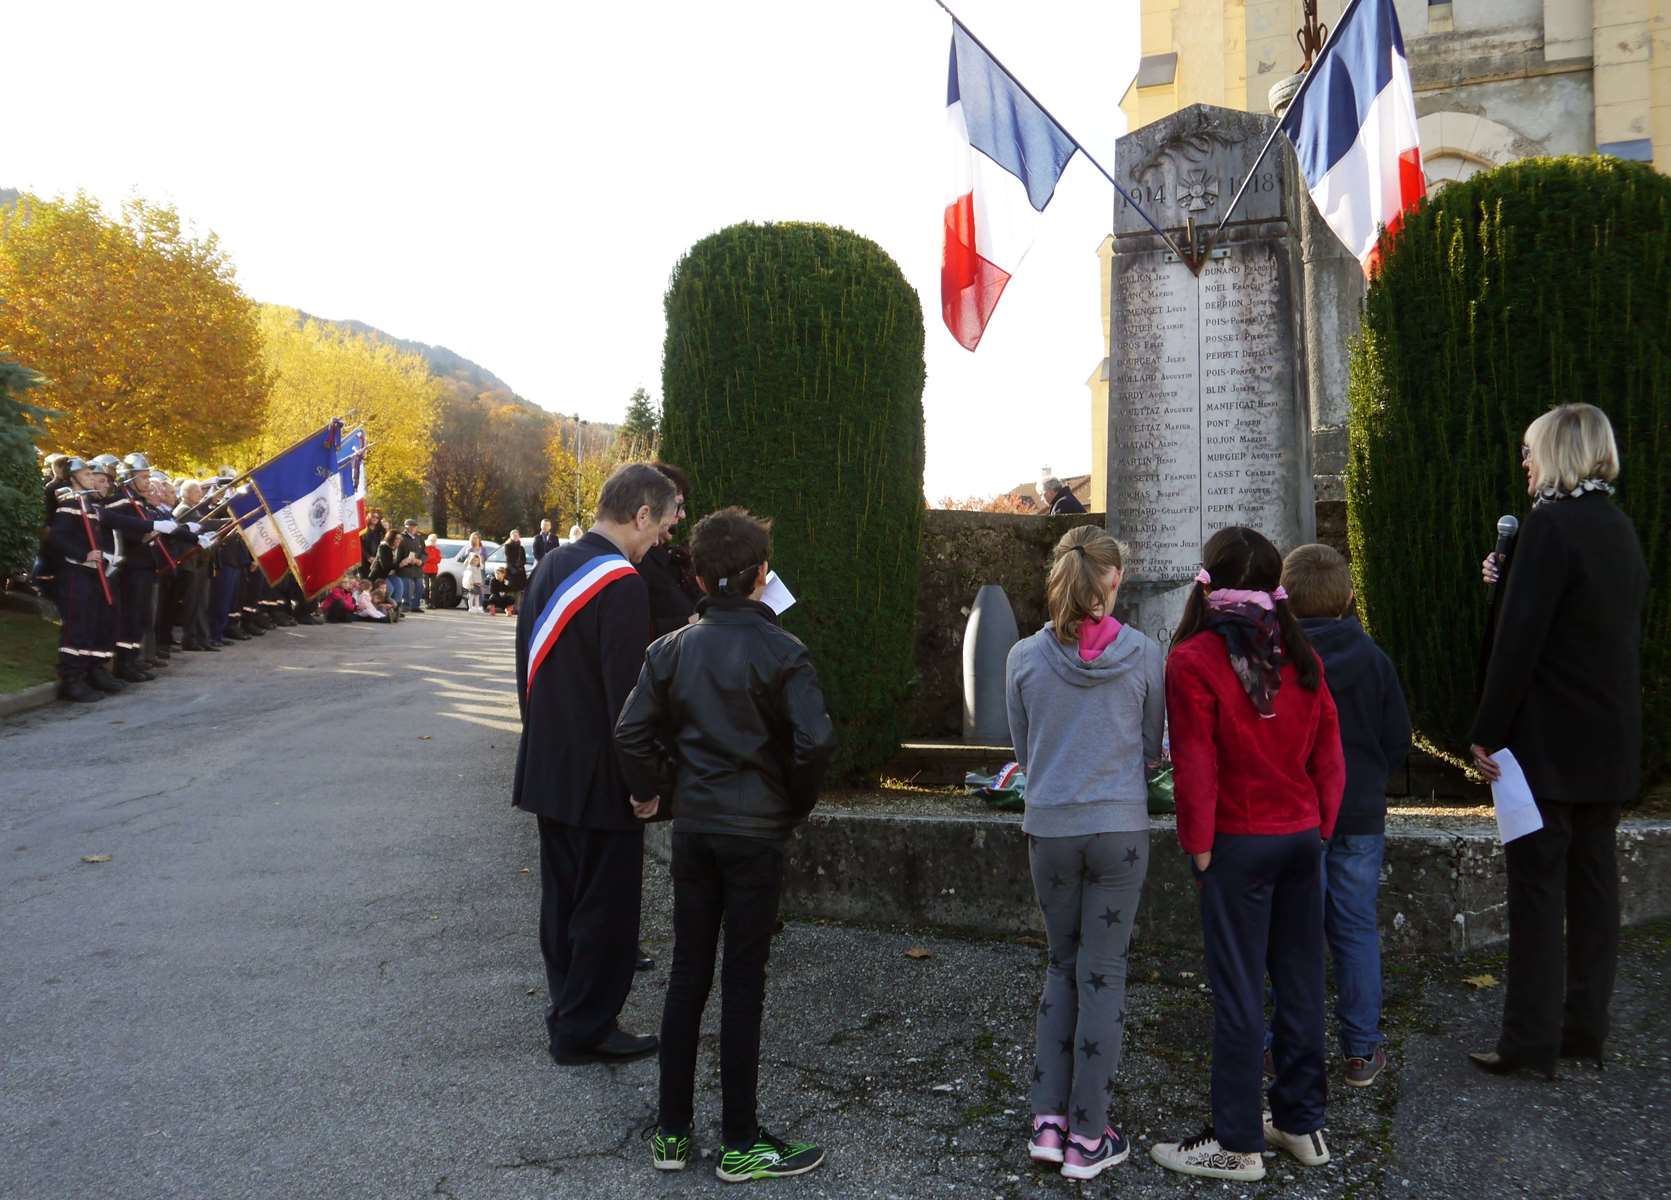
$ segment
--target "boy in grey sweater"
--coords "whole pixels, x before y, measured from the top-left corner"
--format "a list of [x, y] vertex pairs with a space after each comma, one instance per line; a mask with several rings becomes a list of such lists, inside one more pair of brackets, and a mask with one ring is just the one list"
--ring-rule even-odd
[[1146, 763], [1160, 757], [1164, 725], [1164, 655], [1156, 642], [1111, 616], [1121, 568], [1120, 546], [1105, 530], [1088, 526], [1069, 531], [1055, 549], [1047, 590], [1052, 622], [1011, 649], [1007, 666], [1008, 715], [1016, 760], [1028, 771], [1024, 820], [1034, 885], [1046, 926], [1050, 958], [1036, 1026], [1037, 1046], [1031, 1094], [1034, 1117], [1028, 1152], [1035, 1162], [1058, 1164], [1067, 1178], [1089, 1180], [1129, 1155], [1127, 1139], [1108, 1121], [1108, 1109], [1121, 1056], [1128, 942], [1146, 871], [1149, 850]]

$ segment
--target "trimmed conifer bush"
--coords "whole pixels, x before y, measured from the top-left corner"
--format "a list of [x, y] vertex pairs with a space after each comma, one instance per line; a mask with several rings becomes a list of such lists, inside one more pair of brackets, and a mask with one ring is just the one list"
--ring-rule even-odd
[[15, 363], [0, 358], [0, 578], [28, 568], [36, 551], [41, 517], [42, 479], [38, 469], [34, 439], [40, 435], [40, 419], [49, 414], [26, 400], [24, 395], [39, 384], [39, 376]]
[[1616, 499], [1634, 523], [1648, 560], [1651, 587], [1644, 641], [1644, 780], [1665, 780], [1671, 757], [1671, 443], [1671, 181], [1644, 164], [1594, 157], [1521, 160], [1450, 186], [1409, 218], [1366, 297], [1361, 334], [1352, 349], [1350, 389], [1349, 534], [1360, 612], [1399, 669], [1417, 728], [1442, 750], [1464, 755], [1477, 689], [1479, 650], [1488, 601], [1478, 573], [1500, 514], [1524, 515], [1529, 505], [1518, 450], [1525, 427], [1560, 402], [1590, 402], [1604, 410], [1614, 425], [1622, 459]]
[[737, 224], [697, 242], [678, 263], [666, 295], [661, 457], [688, 470], [693, 480], [687, 507], [692, 522], [719, 507], [738, 504], [774, 520], [773, 567], [798, 598], [783, 623], [809, 646], [842, 740], [835, 773], [850, 778], [879, 768], [900, 744], [906, 696], [915, 675], [913, 651], [922, 521], [924, 332], [920, 301], [892, 259], [876, 243], [843, 229], [811, 223]]

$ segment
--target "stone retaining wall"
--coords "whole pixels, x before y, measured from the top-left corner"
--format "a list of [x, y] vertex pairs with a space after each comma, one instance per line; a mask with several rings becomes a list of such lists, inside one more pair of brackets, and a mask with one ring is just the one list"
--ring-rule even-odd
[[[1026, 845], [1018, 814], [922, 817], [831, 809], [816, 812], [791, 840], [784, 911], [799, 918], [988, 935], [1041, 934], [1042, 926], [1031, 886]], [[1389, 832], [1380, 901], [1384, 953], [1390, 957], [1471, 951], [1507, 941], [1503, 852], [1492, 829], [1404, 828]], [[1151, 866], [1136, 924], [1136, 937], [1182, 946], [1199, 945], [1200, 929], [1195, 890], [1169, 818], [1155, 821]], [[1671, 915], [1671, 821], [1632, 821], [1618, 831], [1622, 911], [1627, 924]], [[659, 823], [650, 831], [651, 854], [666, 861], [670, 827]]]
[[1100, 515], [1057, 517], [937, 510], [925, 513], [915, 655], [918, 680], [912, 695], [908, 733], [913, 740], [961, 736], [962, 727], [962, 648], [965, 627], [973, 600], [981, 585], [994, 582], [1004, 588], [1016, 616], [1020, 634], [1024, 637], [1041, 628], [1046, 619], [1044, 583], [1051, 550], [1063, 533], [1081, 524], [1101, 524]]

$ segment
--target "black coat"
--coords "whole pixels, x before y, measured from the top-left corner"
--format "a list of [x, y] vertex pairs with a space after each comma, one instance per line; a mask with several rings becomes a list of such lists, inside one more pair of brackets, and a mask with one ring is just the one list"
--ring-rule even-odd
[[1083, 514], [1087, 511], [1085, 507], [1069, 489], [1065, 487], [1057, 492], [1052, 499], [1050, 515], [1062, 515]]
[[650, 606], [654, 635], [659, 637], [685, 626], [694, 612], [701, 593], [688, 580], [686, 571], [680, 560], [681, 556], [688, 558], [688, 552], [666, 545], [658, 545], [647, 552], [638, 565], [639, 573], [644, 577], [649, 588]]
[[609, 583], [573, 616], [545, 657], [530, 693], [526, 684], [530, 638], [562, 584], [596, 557], [620, 553], [615, 544], [593, 532], [550, 553], [539, 565], [519, 607], [517, 623], [517, 691], [523, 719], [513, 786], [513, 806], [576, 828], [626, 831], [640, 827], [630, 808], [626, 779], [612, 739], [617, 717], [639, 674], [651, 635], [647, 588], [636, 572]]
[[1646, 565], [1637, 535], [1628, 517], [1603, 493], [1538, 504], [1524, 519], [1510, 560], [1482, 696], [1469, 740], [1492, 752], [1507, 746], [1518, 760], [1537, 799], [1569, 803], [1629, 803], [1639, 790], [1642, 735], [1640, 654], [1648, 581]]
[[386, 525], [380, 522], [368, 526], [362, 533], [360, 538], [362, 553], [362, 566], [368, 567], [377, 554], [378, 547], [386, 536], [388, 531]]
[[396, 566], [396, 573], [403, 579], [421, 579], [426, 547], [422, 538], [415, 534], [407, 534], [402, 532], [396, 551], [396, 564], [410, 555], [416, 555], [416, 561], [408, 564]]
[[811, 809], [836, 746], [836, 735], [806, 646], [778, 625], [776, 615], [766, 605], [746, 599], [703, 599], [699, 621], [654, 642], [614, 732], [634, 794], [670, 796], [675, 831], [727, 834], [772, 839], [784, 838]]
[[375, 546], [370, 557], [369, 578], [374, 581], [386, 579], [393, 573], [396, 560], [396, 547], [386, 541]]
[[543, 559], [546, 554], [557, 547], [558, 539], [555, 534], [543, 531], [536, 534], [533, 540], [533, 555], [536, 566]]
[[528, 579], [526, 568], [526, 550], [520, 541], [506, 543], [504, 547], [506, 563], [507, 585], [510, 590], [519, 591], [527, 587]]
[[1390, 659], [1371, 639], [1355, 616], [1340, 618], [1306, 618], [1300, 623], [1323, 663], [1326, 681], [1338, 713], [1340, 738], [1346, 766], [1346, 785], [1335, 827], [1335, 835], [1371, 835], [1384, 833], [1388, 775], [1406, 761], [1412, 738], [1411, 724], [1397, 673]]

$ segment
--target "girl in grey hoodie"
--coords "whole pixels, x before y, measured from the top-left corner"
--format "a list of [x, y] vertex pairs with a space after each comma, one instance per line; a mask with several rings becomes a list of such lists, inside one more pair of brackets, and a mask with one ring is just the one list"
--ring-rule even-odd
[[1046, 590], [1051, 622], [1012, 648], [1007, 663], [1008, 713], [1015, 758], [1027, 772], [1025, 816], [1032, 875], [1049, 940], [1049, 965], [1038, 1012], [1031, 1101], [1034, 1117], [1028, 1152], [1034, 1161], [1060, 1165], [1063, 1176], [1091, 1179], [1129, 1156], [1128, 1142], [1107, 1117], [1121, 1055], [1128, 945], [1149, 856], [1146, 764], [1160, 757], [1164, 726], [1164, 655], [1156, 642], [1111, 615], [1122, 572], [1121, 547], [1105, 530], [1087, 525], [1068, 532], [1055, 547]]

